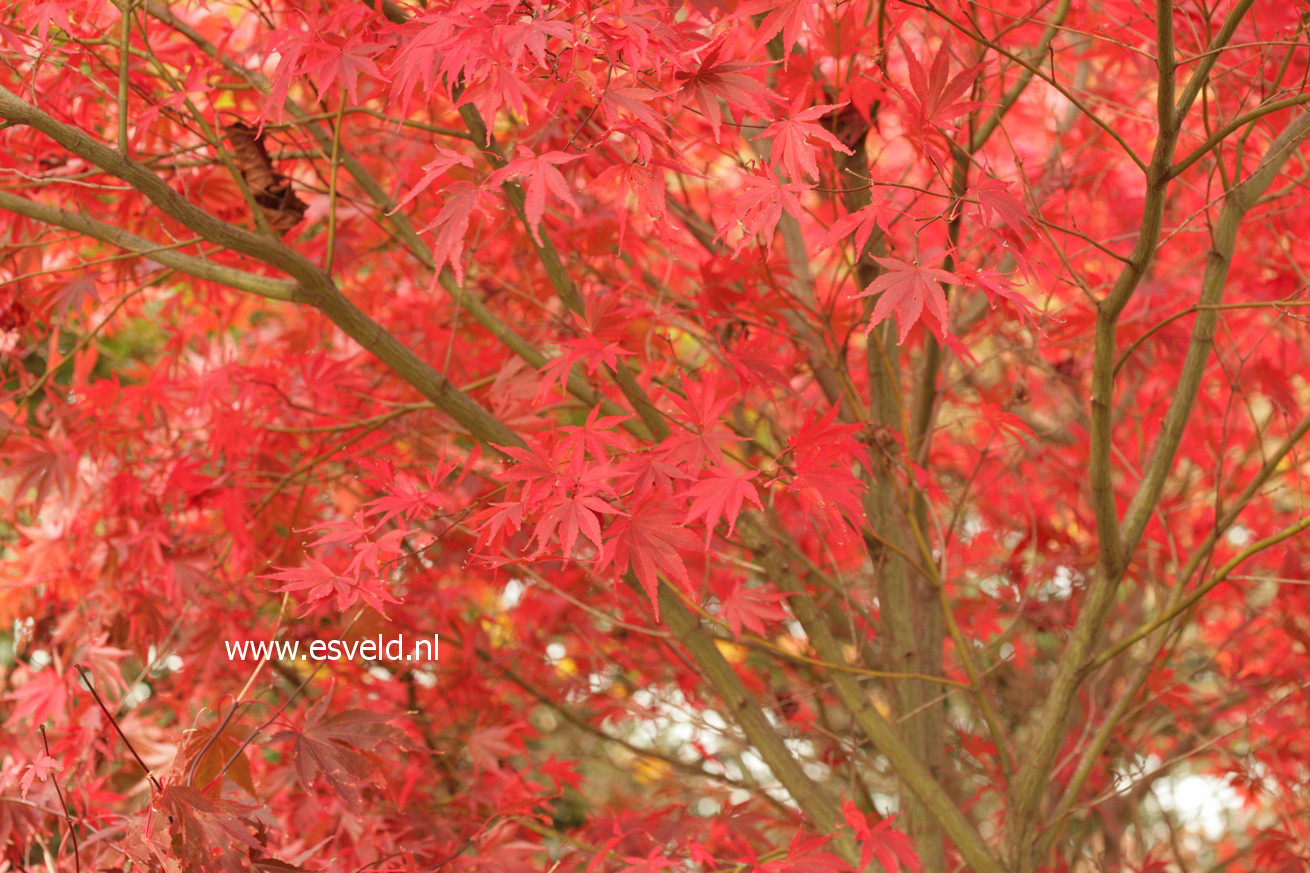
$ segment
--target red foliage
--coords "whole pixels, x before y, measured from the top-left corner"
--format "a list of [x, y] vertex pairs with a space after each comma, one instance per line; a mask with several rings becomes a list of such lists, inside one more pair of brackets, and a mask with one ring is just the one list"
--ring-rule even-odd
[[[1308, 17], [1296, 4], [929, 4], [905, 0], [585, 0], [0, 2], [0, 873], [11, 871], [822, 871], [1305, 870], [1310, 856], [1310, 729], [1303, 701], [1310, 654], [1306, 360]], [[396, 661], [379, 643], [437, 636], [440, 657]], [[316, 661], [311, 643], [340, 639], [349, 658]], [[298, 644], [241, 658], [233, 642]]]

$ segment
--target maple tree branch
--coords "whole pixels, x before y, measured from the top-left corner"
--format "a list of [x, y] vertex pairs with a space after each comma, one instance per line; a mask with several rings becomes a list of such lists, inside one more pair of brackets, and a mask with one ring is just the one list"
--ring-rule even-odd
[[298, 284], [294, 281], [247, 272], [173, 250], [109, 224], [53, 206], [0, 191], [0, 208], [51, 225], [74, 231], [101, 241], [127, 250], [164, 266], [197, 278], [214, 282], [272, 300], [288, 302], [302, 300]]
[[[897, 774], [932, 817], [952, 839], [977, 870], [1000, 870], [981, 838], [916, 753], [902, 741], [897, 731], [875, 710], [871, 709], [859, 685], [844, 671], [836, 671], [833, 681], [844, 706], [851, 712], [864, 733], [889, 760]], [[833, 664], [842, 663], [841, 651], [822, 612], [796, 576], [780, 562], [776, 553], [769, 545], [757, 544], [771, 570], [770, 574], [779, 588], [793, 593], [793, 608], [823, 661]], [[691, 214], [674, 198], [665, 198], [673, 210], [707, 250], [716, 252], [718, 245], [696, 216]], [[863, 418], [863, 411], [853, 413], [842, 387], [820, 377], [819, 382], [832, 403], [839, 404], [845, 420]], [[784, 241], [789, 244], [787, 253], [794, 266], [804, 262], [803, 242], [781, 225]], [[986, 701], [979, 698], [990, 729], [997, 730], [997, 723]], [[822, 360], [814, 361], [812, 348], [811, 365], [819, 377], [830, 365]], [[744, 528], [755, 523], [755, 515], [743, 516], [738, 526]], [[906, 611], [903, 617], [910, 626], [906, 638], [914, 635], [912, 616]], [[758, 155], [765, 158], [768, 153], [752, 142]], [[792, 322], [793, 329], [809, 328], [807, 324]], [[885, 603], [884, 614], [894, 611], [889, 603]], [[933, 847], [921, 845], [921, 852], [931, 852]], [[829, 644], [821, 648], [819, 639], [825, 639]], [[801, 272], [802, 285], [807, 272]], [[836, 371], [828, 370], [836, 378]]]
[[[925, 573], [918, 586], [912, 585], [903, 565], [884, 572], [880, 594], [891, 647], [922, 659], [926, 651], [930, 663], [939, 661], [943, 626], [955, 643], [970, 683], [970, 692], [997, 749], [1002, 771], [1008, 779], [1014, 768], [1000, 722], [980, 683], [980, 674], [955, 622], [951, 603], [941, 582]], [[1034, 62], [1020, 62], [1025, 71], [1005, 93], [1000, 103], [963, 146], [952, 142], [951, 194], [958, 200], [964, 197], [973, 156], [999, 127], [1005, 114], [1018, 101], [1038, 71], [1034, 66], [1049, 50], [1071, 5], [1067, 0], [1060, 5], [1030, 53]], [[881, 421], [894, 428], [899, 423], [907, 447], [922, 465], [927, 456], [938, 395], [937, 383], [942, 363], [942, 346], [933, 338], [928, 336], [908, 423], [897, 411], [874, 398], [874, 406], [881, 409]], [[906, 517], [926, 562], [932, 564], [931, 550], [921, 531], [926, 519], [926, 497], [917, 489], [911, 489]], [[924, 760], [931, 760], [929, 750], [938, 739], [924, 734], [940, 730], [940, 723], [929, 720], [910, 736], [925, 747]], [[916, 713], [926, 707], [922, 689], [896, 688], [903, 706]], [[945, 269], [954, 270], [954, 251], [958, 246], [961, 220], [957, 213], [948, 226], [951, 253], [946, 256]], [[894, 512], [885, 496], [874, 499], [874, 514], [887, 522]], [[876, 393], [879, 381], [898, 378], [889, 359], [881, 379], [871, 367], [870, 380]], [[871, 267], [861, 264], [861, 285], [873, 280]], [[846, 195], [860, 205], [868, 204], [868, 193]], [[926, 614], [932, 607], [940, 611], [940, 619]], [[983, 49], [997, 47], [982, 41]], [[933, 591], [918, 590], [926, 583]]]
[[[885, 756], [898, 776], [923, 806], [930, 812], [975, 873], [1005, 873], [984, 840], [927, 767], [903, 740], [898, 732], [874, 707], [871, 700], [854, 677], [840, 671], [825, 671], [843, 704], [855, 720], [861, 731], [881, 754]], [[791, 607], [820, 659], [835, 663], [845, 660], [840, 645], [834, 637], [822, 612], [790, 569], [766, 552], [770, 574], [780, 589], [789, 593]]]
[[[877, 452], [878, 482], [870, 469], [866, 474], [867, 489], [865, 501], [871, 527], [896, 548], [870, 541], [869, 552], [873, 558], [884, 641], [883, 654], [892, 669], [917, 672], [941, 672], [943, 632], [940, 602], [927, 586], [925, 575], [911, 576], [912, 561], [906, 555], [918, 545], [906, 542], [904, 510], [899, 504], [896, 484], [899, 474], [890, 455]], [[902, 444], [908, 444], [910, 432], [901, 385], [901, 346], [893, 342], [896, 319], [890, 317], [868, 334], [866, 353], [871, 409], [876, 423], [901, 437]], [[944, 763], [944, 712], [935, 690], [917, 682], [897, 683], [894, 696], [903, 721], [896, 726], [910, 748], [912, 765], [926, 766], [929, 776]], [[946, 870], [943, 831], [957, 841], [961, 838], [947, 829], [941, 815], [919, 796], [924, 787], [915, 788], [902, 776], [908, 833], [921, 845], [921, 855], [933, 873]], [[859, 267], [870, 282], [877, 272], [874, 265], [864, 260]], [[920, 512], [921, 504], [912, 503], [909, 511]], [[943, 788], [936, 789], [950, 802]]]
[[[732, 666], [725, 659], [714, 638], [665, 581], [660, 581], [658, 591], [660, 615], [703, 671], [705, 677], [714, 687], [727, 710], [777, 778], [816, 828], [836, 836], [835, 846], [851, 862], [859, 856], [848, 836], [841, 833], [841, 810], [827, 791], [807, 775]], [[646, 596], [641, 583], [629, 572], [627, 582], [643, 600]]]
[[622, 737], [614, 736], [590, 721], [586, 714], [576, 710], [567, 703], [555, 699], [530, 683], [511, 668], [494, 662], [484, 650], [478, 648], [476, 654], [513, 684], [535, 699], [541, 705], [546, 706], [579, 730], [603, 742], [612, 743], [639, 757], [657, 761], [689, 775], [743, 789], [784, 813], [795, 817], [796, 810], [788, 807], [743, 772], [742, 779], [733, 779], [724, 774], [716, 774], [706, 769], [703, 763], [687, 762], [675, 756], [662, 753], [655, 749], [642, 747]]
[[[397, 126], [467, 141], [470, 137], [467, 131], [450, 128], [386, 114], [382, 111], [365, 106], [349, 106], [341, 113], [345, 116], [362, 115]], [[329, 121], [336, 118], [336, 111], [296, 115], [294, 123], [265, 123], [264, 131], [294, 129], [300, 124]], [[214, 59], [233, 72], [255, 83], [256, 78], [263, 79], [256, 72], [235, 65], [231, 66], [231, 58], [211, 55]], [[288, 109], [294, 107], [306, 111], [288, 97], [285, 104]], [[207, 49], [213, 43], [196, 43], [203, 49]], [[255, 84], [261, 92], [267, 93], [268, 88]], [[296, 153], [283, 151], [278, 154], [285, 157]], [[190, 35], [179, 27], [178, 32], [191, 39]]]
[[[821, 831], [837, 835], [836, 844], [849, 860], [858, 856], [848, 838], [841, 834], [841, 814], [831, 796], [822, 786], [807, 775], [757, 701], [720, 650], [718, 641], [706, 628], [697, 614], [666, 581], [660, 580], [657, 592], [659, 613], [674, 637], [681, 643], [713, 688], [731, 717], [808, 820]], [[630, 571], [624, 579], [642, 602], [648, 602], [648, 594]]]
[[329, 166], [328, 223], [325, 245], [324, 271], [330, 275], [332, 271], [337, 227], [338, 187], [342, 133], [344, 125], [343, 115], [346, 105], [346, 97], [343, 93], [339, 98], [338, 108], [332, 128], [331, 148]]
[[[705, 611], [684, 595], [679, 595], [681, 600], [708, 625], [723, 631], [729, 635], [722, 638], [759, 651], [766, 652], [778, 659], [801, 665], [821, 667], [825, 670], [833, 670], [851, 675], [892, 680], [911, 680], [927, 682], [953, 689], [969, 690], [971, 684], [943, 676], [888, 671], [862, 668], [843, 663], [816, 658], [789, 651], [765, 638], [743, 630], [739, 635], [732, 637], [732, 629], [726, 621]], [[754, 523], [759, 520], [753, 517], [749, 523]], [[757, 549], [767, 548], [762, 543]]]
[[[1259, 471], [1250, 481], [1222, 518], [1218, 520], [1201, 545], [1193, 551], [1187, 567], [1180, 573], [1164, 615], [1158, 617], [1095, 657], [1086, 667], [1089, 672], [1108, 662], [1184, 611], [1186, 607], [1179, 608], [1187, 584], [1201, 564], [1212, 552], [1219, 538], [1235, 523], [1241, 512], [1274, 473], [1295, 446], [1310, 430], [1310, 417], [1306, 417], [1267, 458]], [[1283, 537], [1268, 544], [1272, 545], [1287, 538]]]
[[1113, 493], [1113, 477], [1111, 461], [1113, 399], [1117, 322], [1153, 260], [1162, 229], [1169, 178], [1168, 173], [1178, 134], [1173, 122], [1174, 106], [1172, 99], [1166, 99], [1164, 80], [1173, 81], [1172, 37], [1172, 7], [1168, 0], [1159, 0], [1157, 7], [1157, 37], [1161, 83], [1158, 102], [1158, 123], [1160, 128], [1152, 161], [1146, 171], [1147, 189], [1137, 236], [1133, 249], [1110, 291], [1098, 305], [1091, 397], [1091, 456], [1089, 466], [1101, 566], [1106, 577], [1114, 576], [1123, 560], [1119, 521]]
[[1208, 580], [1174, 606], [1096, 658], [1088, 667], [1092, 669], [1115, 657], [1119, 653], [1164, 626], [1199, 602], [1207, 593], [1225, 581], [1236, 567], [1251, 557], [1298, 534], [1310, 527], [1310, 514], [1277, 532], [1246, 547], [1227, 562]]
[[119, 58], [117, 104], [117, 144], [119, 152], [125, 157], [129, 154], [128, 124], [128, 102], [130, 82], [129, 78], [130, 46], [133, 0], [119, 0], [120, 16]]
[[[529, 234], [549, 279], [566, 308], [580, 315], [584, 314], [585, 306], [572, 280], [568, 275], [546, 228], [538, 226], [536, 234]], [[658, 440], [668, 436], [669, 428], [663, 417], [637, 382], [626, 364], [620, 359], [612, 371], [621, 391], [633, 406], [640, 419]], [[476, 106], [467, 103], [457, 108], [469, 131], [470, 138], [494, 167], [503, 167], [507, 162], [504, 153], [492, 138]], [[508, 179], [502, 187], [520, 221], [531, 232], [525, 209], [525, 197], [522, 188], [514, 181]], [[397, 24], [405, 24], [409, 19], [408, 13], [391, 0], [381, 0], [379, 7], [386, 18]]]
[[[1120, 525], [1114, 503], [1109, 454], [1110, 412], [1115, 357], [1114, 323], [1144, 270], [1155, 241], [1145, 250], [1140, 235], [1137, 248], [1098, 315], [1093, 381], [1092, 478], [1097, 501], [1098, 535], [1102, 538], [1100, 563], [1086, 595], [1039, 718], [1036, 745], [1015, 786], [1015, 821], [1010, 836], [1010, 851], [1022, 865], [1032, 864], [1026, 853], [1028, 834], [1050, 768], [1055, 759], [1086, 664], [1131, 555], [1140, 540], [1161, 493], [1195, 401], [1210, 353], [1219, 311], [1209, 307], [1198, 313], [1176, 392], [1140, 484]], [[1295, 148], [1310, 132], [1310, 112], [1304, 112], [1284, 129], [1253, 173], [1229, 192], [1216, 222], [1201, 291], [1201, 304], [1211, 307], [1221, 298], [1241, 220], [1272, 182]], [[1148, 187], [1147, 206], [1162, 211], [1164, 182]], [[1154, 211], [1144, 215], [1143, 232], [1158, 237], [1161, 216]], [[1158, 146], [1151, 175], [1168, 166], [1168, 146]]]
[[1122, 720], [1151, 674], [1154, 664], [1154, 656], [1142, 661], [1101, 722], [1092, 738], [1084, 749], [1069, 781], [1049, 818], [1051, 824], [1041, 836], [1035, 853], [1038, 858], [1042, 856], [1060, 839], [1068, 820], [1068, 816], [1075, 806], [1083, 786], [1098, 764], [1102, 763], [1101, 754], [1117, 732]]
[[[857, 683], [843, 669], [833, 679], [838, 694], [865, 734], [888, 759], [899, 776], [971, 862], [976, 870], [1000, 870], [978, 833], [959, 811], [954, 802], [915, 753], [904, 744], [896, 730], [877, 711], [872, 709]], [[821, 611], [796, 577], [789, 569], [779, 567], [776, 552], [762, 545], [759, 549], [772, 566], [770, 575], [781, 589], [793, 592], [792, 604], [807, 633], [820, 653], [820, 663], [839, 664], [843, 661], [840, 649]], [[700, 226], [699, 219], [687, 212], [678, 201], [668, 197], [669, 204], [703, 245], [712, 252], [718, 247], [712, 236]], [[824, 387], [833, 403], [841, 403], [844, 391], [830, 392]], [[754, 513], [742, 516], [739, 526], [744, 528], [755, 521]], [[997, 730], [995, 718], [983, 701], [990, 729]], [[826, 640], [828, 644], [821, 646], [819, 640]], [[843, 402], [843, 412], [849, 413]], [[808, 618], [800, 618], [803, 611]]]
[[[911, 489], [906, 517], [923, 561], [916, 565], [923, 580], [933, 588], [941, 613], [941, 621], [955, 645], [960, 662], [969, 680], [970, 692], [995, 746], [1003, 775], [1008, 781], [1013, 775], [1013, 761], [1000, 722], [981, 684], [981, 674], [974, 662], [973, 653], [960, 632], [948, 594], [937, 570], [932, 550], [921, 529], [926, 525], [928, 505], [926, 497], [918, 487]], [[932, 426], [940, 396], [937, 383], [941, 375], [943, 352], [941, 343], [930, 335], [925, 341], [924, 359], [912, 402], [909, 433], [905, 435], [907, 449], [919, 465], [926, 466], [932, 439]], [[950, 183], [951, 194], [958, 199], [965, 195], [969, 182], [969, 172], [975, 152], [985, 144], [986, 138], [973, 137], [966, 148], [953, 145], [953, 166]], [[949, 251], [944, 262], [944, 269], [953, 272], [959, 243], [962, 216], [957, 213], [948, 224]], [[938, 626], [923, 644], [940, 649], [942, 637]], [[1047, 29], [1046, 46], [1057, 31], [1056, 24]], [[887, 612], [895, 617], [895, 600], [889, 597]], [[924, 635], [921, 629], [912, 628], [906, 639]], [[1067, 2], [1056, 15], [1059, 21], [1069, 11]], [[999, 125], [1000, 115], [993, 115], [994, 125], [987, 131], [988, 135]]]
[[[546, 228], [539, 227], [530, 236], [548, 277], [557, 294], [568, 309], [580, 315], [585, 313], [584, 304], [564, 266]], [[616, 381], [643, 423], [655, 437], [661, 439], [669, 434], [668, 425], [623, 361], [619, 361], [613, 371]], [[495, 168], [505, 167], [507, 160], [501, 148], [494, 140], [476, 107], [465, 103], [457, 108], [469, 132], [468, 137]], [[598, 399], [594, 392], [587, 390], [585, 380], [570, 371], [568, 379], [570, 392], [591, 403], [602, 402], [608, 415], [622, 412], [612, 401]], [[502, 187], [515, 213], [525, 228], [531, 231], [525, 208], [525, 195], [520, 185], [508, 179]], [[382, 2], [381, 11], [392, 23], [405, 24], [410, 16], [394, 2]], [[540, 370], [547, 359], [534, 349], [525, 354], [528, 344], [520, 340], [514, 350]], [[449, 292], [456, 283], [443, 271], [440, 281]], [[507, 327], [502, 327], [497, 336], [514, 333]], [[348, 166], [349, 171], [359, 180], [361, 175]], [[475, 312], [474, 316], [486, 325], [484, 318]], [[634, 424], [624, 423], [628, 430], [634, 431]], [[408, 235], [418, 238], [410, 226]]]
[[1212, 150], [1238, 129], [1266, 115], [1285, 109], [1310, 103], [1310, 93], [1304, 93], [1295, 96], [1269, 102], [1238, 116], [1217, 129], [1199, 146], [1185, 157], [1174, 164], [1170, 171], [1171, 178], [1178, 176]]
[[1215, 307], [1221, 299], [1231, 264], [1238, 230], [1247, 212], [1261, 197], [1298, 146], [1310, 133], [1310, 110], [1299, 114], [1274, 141], [1258, 167], [1228, 194], [1215, 225], [1202, 283], [1199, 305], [1204, 308], [1197, 314], [1175, 394], [1139, 487], [1125, 513], [1122, 527], [1125, 562], [1143, 534], [1162, 491], [1195, 402], [1210, 354], [1220, 311]]
[[326, 276], [305, 258], [280, 242], [258, 236], [221, 220], [182, 197], [161, 178], [143, 166], [107, 147], [80, 129], [63, 123], [22, 99], [6, 88], [0, 85], [0, 116], [11, 122], [27, 125], [51, 138], [70, 152], [90, 162], [105, 172], [122, 180], [145, 195], [166, 214], [210, 241], [279, 269], [298, 280], [306, 292], [311, 296], [322, 292]]
[[[473, 316], [476, 321], [512, 351], [539, 371], [549, 362], [547, 356], [489, 308], [480, 296], [459, 284], [448, 267], [443, 266], [438, 273], [437, 281], [455, 303]], [[431, 251], [404, 213], [388, 211], [389, 198], [386, 193], [362, 164], [343, 148], [340, 155], [341, 164], [362, 188], [400, 236], [402, 243], [427, 270], [436, 270], [436, 263]], [[569, 393], [591, 406], [599, 404], [606, 415], [627, 416], [627, 411], [595, 390], [581, 373], [571, 368], [566, 384]], [[640, 439], [648, 439], [650, 435], [643, 421], [629, 418], [620, 425]], [[325, 144], [326, 132], [315, 126], [313, 133]], [[304, 112], [289, 100], [287, 105], [294, 116]]]
[[1156, 0], [1157, 71], [1160, 78], [1157, 106], [1159, 131], [1150, 164], [1145, 170], [1147, 186], [1134, 247], [1106, 297], [1097, 304], [1090, 403], [1091, 409], [1089, 476], [1098, 548], [1097, 569], [1081, 604], [1077, 619], [1036, 722], [1035, 739], [1013, 786], [1013, 810], [1007, 822], [1007, 853], [1021, 873], [1032, 869], [1031, 833], [1041, 799], [1060, 748], [1081, 677], [1081, 666], [1094, 644], [1104, 616], [1112, 602], [1126, 562], [1115, 496], [1112, 458], [1113, 432], [1114, 372], [1118, 320], [1152, 262], [1162, 231], [1171, 162], [1179, 131], [1175, 123], [1173, 89], [1164, 87], [1174, 76], [1172, 9], [1171, 0]]
[[[438, 275], [439, 283], [452, 299], [494, 336], [535, 368], [540, 370], [549, 359], [488, 307], [481, 297], [459, 285], [448, 268], [443, 268]], [[405, 246], [429, 271], [436, 268], [434, 256], [405, 214], [388, 210], [391, 199], [360, 161], [342, 147], [339, 156], [341, 165], [360, 186], [397, 233]], [[235, 75], [243, 77], [264, 93], [269, 92], [269, 84], [262, 74], [247, 69], [221, 53], [214, 44], [156, 0], [148, 0], [146, 10], [153, 17], [173, 28]], [[606, 415], [626, 415], [626, 411], [594, 390], [580, 373], [571, 370], [567, 383], [569, 392], [592, 407], [599, 403]], [[318, 119], [289, 98], [285, 102], [286, 109], [299, 123]], [[308, 128], [325, 151], [332, 149], [333, 135], [316, 124]], [[628, 420], [621, 425], [639, 438], [647, 438], [642, 421]], [[356, 106], [347, 112], [366, 112]], [[255, 210], [255, 216], [262, 220], [262, 212]], [[451, 133], [440, 128], [441, 133]]]
[[[1208, 82], [1210, 74], [1219, 57], [1224, 46], [1228, 44], [1240, 23], [1254, 4], [1254, 0], [1238, 0], [1235, 6], [1230, 10], [1220, 28], [1211, 41], [1196, 68], [1186, 83], [1174, 109], [1174, 116], [1179, 122], [1185, 118], [1194, 102]], [[1163, 88], [1160, 93], [1160, 100], [1164, 99]], [[1172, 88], [1168, 93], [1173, 94]]]
[[[1028, 87], [1035, 75], [1035, 69], [1030, 65], [1024, 67], [1019, 77], [1003, 95], [1000, 101], [986, 119], [974, 132], [969, 142], [968, 152], [973, 153], [982, 147], [1001, 123], [1004, 117], [1017, 102]], [[1034, 62], [1046, 56], [1055, 38], [1062, 32], [1061, 28], [1071, 8], [1071, 0], [1060, 0], [1055, 13], [1031, 52]]]
[[1119, 357], [1114, 369], [1115, 376], [1145, 342], [1170, 325], [1183, 318], [1209, 309], [1222, 311], [1265, 308], [1274, 309], [1285, 315], [1287, 309], [1310, 307], [1310, 300], [1289, 298], [1276, 300], [1258, 301], [1243, 303], [1219, 304], [1196, 304], [1174, 313], [1152, 327], [1132, 342]]
[[[953, 609], [941, 579], [928, 576], [921, 570], [927, 580], [935, 587], [944, 620], [970, 682], [971, 692], [995, 745], [1003, 774], [1009, 779], [1013, 772], [1013, 762], [997, 716], [980, 683], [980, 674], [973, 660], [972, 652], [963, 639], [954, 617]], [[963, 147], [952, 142], [953, 171], [950, 183], [951, 193], [958, 201], [967, 192], [969, 172], [974, 156], [987, 142], [1000, 125], [1005, 115], [1017, 102], [1033, 80], [1035, 69], [1027, 65], [983, 123], [976, 128]], [[926, 340], [923, 370], [913, 401], [911, 428], [907, 441], [921, 465], [926, 465], [938, 396], [937, 382], [942, 360], [941, 344], [929, 335]], [[1061, 0], [1030, 54], [1035, 64], [1049, 52], [1071, 8], [1071, 0]], [[927, 567], [934, 567], [931, 549], [918, 529], [925, 515], [926, 497], [916, 488], [912, 498], [916, 513], [909, 517]], [[945, 269], [954, 270], [962, 216], [955, 214], [947, 228], [952, 250], [946, 256]]]
[[[1187, 566], [1177, 576], [1171, 590], [1170, 601], [1162, 615], [1096, 657], [1085, 669], [1089, 674], [1151, 634], [1168, 627], [1169, 623], [1189, 607], [1181, 605], [1190, 579], [1211, 554], [1218, 540], [1232, 525], [1245, 507], [1281, 464], [1283, 459], [1310, 429], [1310, 417], [1306, 417], [1265, 460], [1260, 470], [1249, 481], [1241, 494], [1214, 526], [1203, 543], [1193, 550]], [[1040, 839], [1037, 854], [1040, 858], [1061, 835], [1082, 788], [1100, 761], [1101, 753], [1113, 738], [1119, 722], [1150, 675], [1169, 637], [1165, 632], [1141, 661], [1132, 677], [1086, 747], [1050, 818], [1052, 824]]]
[[[809, 364], [820, 387], [830, 402], [839, 406], [839, 413], [845, 421], [858, 421], [868, 416], [847, 371], [830, 360], [828, 345], [824, 335], [805, 318], [803, 310], [790, 306], [783, 310], [783, 317], [804, 346]], [[779, 219], [777, 230], [783, 241], [794, 297], [809, 307], [814, 303], [814, 280], [810, 264], [810, 258], [799, 221], [785, 210]], [[767, 165], [774, 145], [758, 136], [748, 140], [753, 153]], [[781, 40], [770, 40], [768, 51], [770, 58], [776, 61], [782, 60]], [[712, 254], [722, 250], [722, 245], [712, 238], [708, 247], [702, 236], [697, 236], [698, 241]], [[786, 175], [776, 168], [769, 170], [784, 183], [788, 181]], [[723, 112], [731, 121], [731, 114], [724, 105]], [[666, 194], [666, 201], [677, 202]]]
[[1176, 75], [1175, 46], [1173, 28], [1173, 0], [1156, 0], [1155, 8], [1156, 26], [1156, 61], [1158, 80], [1156, 89], [1157, 111], [1157, 120], [1160, 127], [1160, 136], [1176, 136], [1175, 127], [1175, 108], [1174, 99]]
[[184, 198], [150, 170], [100, 143], [84, 131], [62, 123], [0, 85], [0, 116], [8, 121], [25, 124], [53, 139], [67, 150], [133, 186], [167, 214], [207, 240], [283, 271], [297, 281], [306, 302], [323, 312], [336, 325], [481, 442], [506, 446], [523, 445], [521, 438], [351, 302], [319, 267], [277, 239], [260, 236], [225, 222]]
[[[550, 281], [562, 301], [569, 310], [579, 314], [584, 313], [584, 304], [555, 247], [546, 229], [539, 226], [534, 233], [527, 216], [526, 207], [526, 196], [521, 186], [513, 180], [506, 180], [501, 186], [520, 222], [527, 230]], [[458, 110], [468, 129], [471, 138], [485, 159], [497, 170], [508, 164], [508, 160], [499, 144], [491, 135], [477, 108], [471, 102], [459, 106]]]
[[258, 203], [243, 171], [237, 166], [232, 153], [225, 142], [221, 130], [212, 125], [201, 110], [187, 93], [185, 84], [177, 80], [168, 66], [159, 60], [153, 52], [146, 51], [143, 55], [160, 78], [167, 82], [182, 99], [182, 103], [199, 129], [202, 137], [213, 149], [219, 161], [225, 167], [239, 191], [260, 232], [269, 235], [273, 234], [268, 217]]
[[[525, 195], [521, 186], [514, 180], [505, 180], [502, 188], [521, 224], [527, 230], [553, 288], [567, 309], [580, 316], [585, 315], [585, 305], [572, 279], [565, 268], [544, 222], [534, 229], [529, 221], [525, 205]], [[621, 391], [631, 404], [639, 417], [656, 439], [662, 439], [670, 433], [667, 422], [638, 383], [627, 364], [620, 359], [611, 371]], [[472, 103], [465, 103], [457, 108], [468, 129], [471, 137], [489, 163], [496, 168], [505, 167], [507, 160], [500, 146], [491, 136], [477, 108]]]

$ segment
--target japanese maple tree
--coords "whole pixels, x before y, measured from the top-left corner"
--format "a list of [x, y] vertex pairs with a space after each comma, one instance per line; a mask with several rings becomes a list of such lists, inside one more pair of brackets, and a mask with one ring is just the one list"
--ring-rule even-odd
[[[1, 0], [0, 52], [0, 871], [866, 871], [1289, 871], [1310, 869], [1310, 524], [1307, 290], [1310, 285], [1310, 8], [1304, 2], [849, 0], [312, 0]], [[232, 641], [344, 642], [351, 657], [233, 656]], [[439, 635], [439, 657], [404, 662], [359, 648], [362, 641]]]

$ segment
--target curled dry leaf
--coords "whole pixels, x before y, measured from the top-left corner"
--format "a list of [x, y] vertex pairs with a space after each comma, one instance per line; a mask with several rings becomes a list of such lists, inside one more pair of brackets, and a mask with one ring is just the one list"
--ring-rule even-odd
[[296, 194], [290, 180], [275, 170], [260, 131], [244, 122], [237, 122], [224, 127], [234, 163], [240, 171], [253, 199], [261, 209], [270, 229], [280, 236], [285, 234], [301, 222], [308, 207]]

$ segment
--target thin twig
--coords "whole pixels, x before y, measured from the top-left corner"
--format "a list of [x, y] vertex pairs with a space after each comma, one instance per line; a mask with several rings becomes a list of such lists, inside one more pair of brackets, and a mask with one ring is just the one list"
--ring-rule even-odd
[[331, 275], [333, 265], [337, 218], [338, 172], [340, 158], [343, 118], [346, 102], [346, 97], [343, 90], [339, 103], [333, 127], [332, 144], [329, 169], [328, 218], [324, 272]]
[[[80, 857], [80, 846], [74, 825], [68, 810], [68, 805], [64, 797], [57, 778], [52, 772], [50, 779], [55, 789], [68, 826], [69, 834], [72, 840], [75, 854], [75, 866], [77, 873], [81, 872]], [[52, 757], [44, 724], [39, 727], [46, 756]]]
[[74, 665], [85, 685], [119, 736], [156, 790], [162, 790], [162, 786], [158, 780], [152, 773], [126, 735], [92, 684], [89, 672], [79, 664]]
[[117, 147], [123, 157], [127, 158], [129, 153], [128, 136], [128, 116], [127, 109], [129, 90], [130, 35], [132, 7], [134, 0], [121, 0], [119, 59], [117, 103]]

